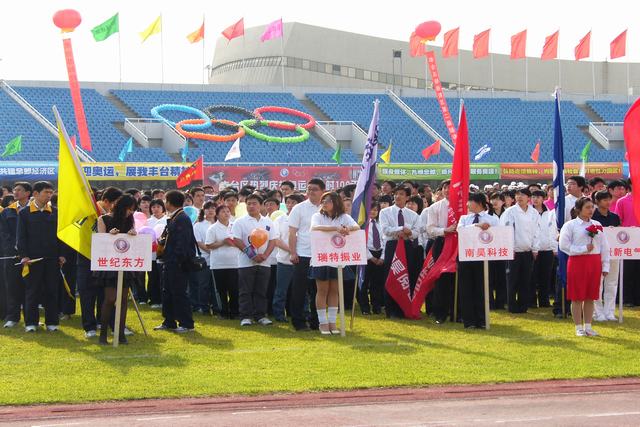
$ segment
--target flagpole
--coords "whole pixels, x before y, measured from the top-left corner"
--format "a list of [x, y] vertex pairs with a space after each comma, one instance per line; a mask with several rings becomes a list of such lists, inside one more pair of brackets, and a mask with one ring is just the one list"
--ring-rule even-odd
[[284, 93], [285, 89], [285, 67], [284, 63], [285, 59], [284, 50], [284, 41], [283, 43], [284, 35], [284, 24], [281, 16], [282, 33], [280, 38], [281, 50], [281, 64], [282, 86], [282, 90]]
[[205, 36], [204, 32], [205, 20], [205, 15], [203, 12], [203, 19], [202, 23], [203, 29], [202, 50], [202, 85], [203, 93], [205, 90]]
[[529, 97], [528, 96], [528, 58], [525, 54], [525, 98]]
[[558, 57], [557, 62], [558, 60], [558, 87], [562, 87], [561, 80], [561, 61]]
[[458, 82], [457, 86], [458, 90], [458, 96], [460, 99], [461, 95], [461, 91], [460, 87], [461, 83], [461, 61], [460, 54], [459, 52], [457, 56], [458, 62], [457, 60], [458, 74]]
[[161, 41], [161, 91], [163, 91], [164, 87], [164, 58], [163, 39], [163, 35], [162, 24], [163, 26], [162, 14], [160, 14], [160, 23], [161, 27], [160, 31]]
[[596, 97], [596, 89], [595, 70], [595, 61], [592, 61], [592, 78], [593, 94], [593, 98], [595, 101]]
[[493, 54], [491, 53], [489, 54], [490, 58], [490, 62], [491, 76], [491, 92], [493, 98], [494, 96], [494, 88], [495, 84], [494, 83], [494, 71]]
[[425, 56], [425, 97], [428, 97], [428, 84], [429, 66]]
[[627, 77], [627, 82], [626, 86], [627, 98], [627, 103], [630, 104], [630, 65], [628, 60], [626, 65]]
[[242, 66], [243, 70], [242, 75], [242, 84], [241, 84], [243, 93], [245, 90], [245, 84], [246, 74], [245, 59], [246, 55], [245, 42], [245, 36], [244, 34], [242, 35], [243, 39], [243, 44], [242, 49], [243, 53]]
[[121, 34], [119, 30], [118, 31], [118, 49], [119, 69], [119, 88], [122, 89], [122, 66], [121, 47]]

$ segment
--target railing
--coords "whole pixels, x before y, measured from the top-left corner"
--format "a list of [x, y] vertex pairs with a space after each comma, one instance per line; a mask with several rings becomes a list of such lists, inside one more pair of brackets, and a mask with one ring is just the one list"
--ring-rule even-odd
[[326, 142], [333, 150], [337, 149], [338, 145], [337, 140], [334, 135], [331, 134], [320, 122], [316, 122], [316, 127], [315, 125], [314, 130], [322, 140]]
[[428, 134], [434, 139], [440, 141], [444, 149], [453, 155], [454, 148], [452, 144], [445, 139], [412, 109], [399, 97], [391, 90], [387, 88], [385, 91], [386, 93], [392, 100], [395, 103], [415, 122]]
[[589, 133], [603, 148], [607, 150], [611, 149], [611, 141], [623, 141], [624, 139], [622, 134], [623, 122], [589, 122]]

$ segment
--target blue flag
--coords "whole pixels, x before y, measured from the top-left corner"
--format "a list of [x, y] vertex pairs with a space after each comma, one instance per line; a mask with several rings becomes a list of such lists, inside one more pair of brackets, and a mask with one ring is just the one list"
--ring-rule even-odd
[[124, 162], [127, 154], [133, 152], [133, 139], [131, 136], [129, 139], [124, 145], [118, 157], [121, 162]]
[[[554, 137], [553, 158], [553, 182], [555, 201], [556, 218], [558, 231], [564, 226], [565, 219], [565, 196], [564, 173], [563, 142], [560, 114], [559, 93], [556, 91], [555, 110]], [[566, 254], [559, 250], [558, 253], [558, 276], [562, 282], [564, 288], [566, 285], [566, 270], [568, 258]]]

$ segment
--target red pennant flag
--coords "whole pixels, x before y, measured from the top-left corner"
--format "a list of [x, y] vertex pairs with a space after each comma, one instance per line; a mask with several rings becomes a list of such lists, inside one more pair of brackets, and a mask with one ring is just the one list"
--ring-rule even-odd
[[541, 57], [542, 60], [551, 60], [557, 58], [558, 44], [559, 34], [559, 30], [551, 35], [546, 37]]
[[527, 30], [523, 30], [522, 32], [516, 34], [511, 37], [511, 56], [510, 54], [511, 59], [521, 59], [526, 57], [526, 40]]
[[405, 244], [405, 240], [399, 240], [396, 248], [385, 285], [385, 289], [394, 300], [402, 309], [406, 318], [414, 318], [411, 309], [411, 297], [410, 280], [407, 265]]
[[623, 129], [625, 145], [629, 164], [629, 172], [631, 177], [635, 180], [632, 186], [632, 195], [634, 211], [636, 219], [640, 222], [640, 185], [636, 182], [640, 176], [640, 99], [637, 99], [625, 115]]
[[474, 36], [473, 49], [473, 58], [477, 59], [485, 57], [489, 55], [489, 46], [490, 28]]
[[539, 162], [540, 146], [540, 142], [537, 142], [533, 151], [532, 152], [530, 157], [533, 162], [537, 163]]
[[179, 175], [176, 181], [177, 188], [182, 188], [190, 184], [196, 180], [204, 180], [203, 159], [202, 155], [199, 159], [192, 164]]
[[424, 43], [422, 43], [422, 39], [413, 32], [411, 33], [410, 40], [410, 56], [414, 57], [419, 56], [424, 56], [426, 52]]
[[610, 59], [615, 59], [620, 57], [624, 57], [626, 54], [626, 40], [627, 30], [624, 30], [621, 34], [616, 37], [610, 44]]
[[438, 155], [440, 152], [440, 140], [437, 140], [436, 142], [422, 150], [422, 155], [426, 161], [433, 155]]
[[449, 196], [450, 208], [454, 210], [456, 222], [462, 215], [467, 214], [467, 205], [470, 181], [470, 158], [468, 132], [465, 107], [463, 105], [461, 110], [459, 127], [458, 128], [458, 137], [455, 145]]
[[442, 58], [454, 57], [458, 55], [459, 30], [459, 27], [444, 33], [444, 42], [442, 50]]
[[229, 41], [237, 37], [244, 36], [244, 22], [242, 17], [238, 22], [226, 28], [221, 34], [229, 40]]
[[577, 61], [584, 58], [588, 58], [590, 55], [590, 43], [591, 31], [589, 31], [580, 41], [575, 48], [575, 60]]
[[188, 35], [187, 36], [188, 41], [192, 44], [196, 43], [204, 39], [205, 32], [204, 27], [205, 23], [203, 22], [199, 29], [193, 32]]

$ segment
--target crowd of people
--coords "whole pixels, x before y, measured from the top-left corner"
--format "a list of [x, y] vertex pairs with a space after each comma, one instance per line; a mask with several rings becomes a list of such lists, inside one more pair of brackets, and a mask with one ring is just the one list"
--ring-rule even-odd
[[[119, 340], [124, 344], [132, 332], [125, 326], [129, 294], [139, 304], [162, 310], [163, 322], [154, 329], [186, 333], [195, 330], [194, 315], [237, 319], [243, 327], [289, 321], [296, 331], [317, 330], [324, 335], [340, 333], [335, 323], [338, 310], [337, 269], [311, 266], [311, 231], [348, 234], [360, 228], [350, 215], [355, 184], [328, 192], [322, 179], [311, 179], [302, 192], [290, 181], [282, 181], [277, 189], [225, 188], [217, 192], [211, 186], [193, 187], [189, 191], [121, 189], [110, 187], [94, 191], [100, 213], [94, 232], [136, 234], [136, 212], [144, 214], [147, 226], [163, 228], [149, 273], [125, 273]], [[436, 260], [442, 251], [446, 236], [464, 227], [490, 228], [500, 225], [514, 227], [514, 260], [490, 262], [490, 308], [525, 314], [531, 307], [550, 308], [557, 318], [571, 312], [578, 336], [597, 336], [591, 321], [614, 321], [619, 262], [609, 259], [608, 243], [596, 226], [639, 226], [633, 212], [629, 180], [606, 181], [573, 176], [567, 179], [564, 212], [557, 212], [551, 185], [517, 183], [470, 186], [468, 213], [453, 224], [449, 219], [449, 181], [444, 181], [436, 188], [410, 181], [377, 183], [373, 191], [367, 231], [368, 258], [361, 286], [357, 286], [356, 268], [344, 268], [345, 306], [350, 309], [355, 294], [361, 315], [385, 315], [389, 318], [404, 318], [401, 308], [384, 289], [396, 247], [404, 244], [412, 291], [429, 251]], [[11, 187], [4, 187], [0, 220], [2, 271], [0, 278], [0, 314], [6, 329], [18, 326], [22, 315], [27, 333], [40, 329], [40, 308], [44, 308], [44, 327], [55, 332], [62, 321], [75, 314], [77, 297], [85, 336], [107, 344], [109, 328], [113, 329], [116, 297], [116, 272], [91, 272], [89, 260], [57, 239], [57, 198], [52, 183], [42, 181], [32, 184], [18, 181]], [[461, 321], [466, 329], [485, 328], [482, 261], [458, 263], [457, 273], [443, 273], [425, 299], [424, 311], [436, 324]], [[640, 305], [640, 284], [635, 278], [640, 269], [640, 261], [625, 260], [624, 300], [629, 306]], [[253, 234], [257, 229], [265, 231], [265, 242], [256, 245]], [[195, 221], [184, 210], [189, 205], [200, 213]], [[566, 293], [557, 270], [566, 268]], [[557, 229], [557, 215], [564, 217], [564, 227]]]

